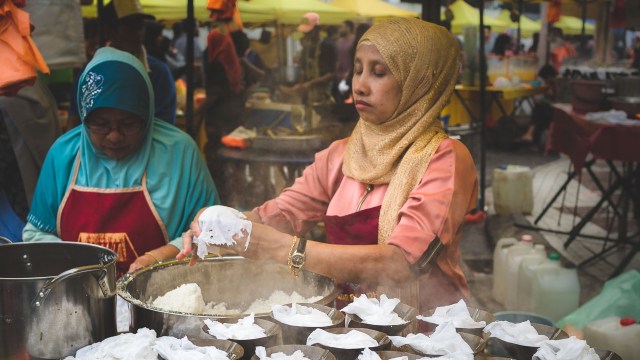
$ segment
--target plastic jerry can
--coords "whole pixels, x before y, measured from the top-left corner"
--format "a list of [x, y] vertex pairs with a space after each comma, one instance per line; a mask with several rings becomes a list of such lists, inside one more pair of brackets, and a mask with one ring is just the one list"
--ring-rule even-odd
[[562, 267], [560, 263], [560, 255], [556, 253], [551, 253], [548, 257], [550, 261], [543, 264], [537, 267], [533, 281], [532, 292], [532, 312], [546, 316], [556, 322], [573, 311], [578, 308], [580, 297], [580, 286], [576, 269]]
[[519, 241], [515, 238], [510, 237], [508, 238], [501, 238], [496, 244], [493, 255], [493, 273], [492, 296], [499, 303], [503, 304], [505, 299], [505, 289], [506, 277], [505, 270], [507, 254], [509, 249]]
[[518, 310], [522, 311], [527, 310], [526, 307], [530, 307], [530, 303], [533, 273], [531, 278], [522, 278], [526, 282], [521, 282], [520, 274], [522, 270], [522, 262], [539, 264], [545, 261], [547, 257], [545, 246], [541, 244], [536, 244], [531, 248], [521, 251], [511, 250], [507, 262], [507, 275], [506, 284], [507, 288], [505, 300], [505, 308], [508, 310]]
[[[549, 261], [546, 254], [546, 249], [544, 254], [535, 253], [531, 255], [524, 256], [520, 264], [520, 268], [518, 272], [518, 301], [514, 310], [529, 312], [531, 312], [533, 306], [532, 295], [533, 281], [538, 267], [543, 264]], [[540, 245], [535, 245], [535, 247]]]
[[501, 214], [519, 213], [526, 214], [531, 214], [533, 209], [533, 196], [532, 173], [531, 169], [525, 166], [509, 165], [504, 168], [497, 168], [493, 170], [492, 183], [494, 206], [496, 213]]
[[610, 317], [593, 321], [586, 325], [584, 329], [584, 336], [589, 346], [612, 351], [619, 355], [624, 360], [640, 360], [640, 325], [632, 318]]

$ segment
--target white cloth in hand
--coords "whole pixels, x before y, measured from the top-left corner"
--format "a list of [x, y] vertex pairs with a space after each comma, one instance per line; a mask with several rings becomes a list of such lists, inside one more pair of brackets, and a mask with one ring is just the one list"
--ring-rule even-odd
[[271, 356], [267, 356], [266, 349], [262, 346], [257, 346], [255, 350], [255, 354], [259, 360], [269, 360], [273, 359], [286, 360], [311, 360], [306, 357], [302, 351], [297, 350], [290, 355], [288, 355], [282, 352], [273, 353]]
[[239, 319], [237, 323], [221, 323], [217, 321], [213, 321], [209, 319], [205, 319], [204, 322], [208, 327], [208, 333], [218, 339], [227, 340], [229, 339], [234, 340], [246, 340], [267, 337], [265, 330], [254, 322], [254, 315], [253, 313], [244, 318]]
[[491, 334], [491, 337], [495, 337], [507, 342], [519, 345], [539, 347], [542, 342], [549, 340], [547, 336], [538, 334], [537, 330], [530, 324], [530, 321], [526, 321], [521, 323], [514, 323], [506, 321], [495, 321], [485, 327], [484, 332]]
[[[354, 298], [353, 302], [344, 307], [341, 311], [347, 314], [353, 314], [358, 316], [365, 323], [375, 325], [397, 325], [407, 323], [394, 312], [395, 307], [399, 304], [400, 300], [396, 298], [390, 299], [384, 294], [381, 295], [379, 300], [375, 298], [368, 298], [364, 293], [358, 297]], [[348, 327], [348, 322], [346, 324]]]
[[245, 245], [245, 251], [249, 245], [252, 224], [250, 220], [246, 220], [246, 216], [240, 212], [232, 208], [220, 205], [216, 205], [207, 208], [198, 218], [198, 224], [201, 230], [201, 234], [193, 239], [197, 245], [197, 253], [198, 257], [203, 258], [210, 252], [207, 250], [208, 245], [219, 245], [230, 246], [237, 243], [233, 238], [235, 236], [243, 236], [242, 229], [248, 233]]
[[199, 347], [190, 342], [186, 337], [180, 339], [168, 336], [157, 338], [154, 348], [161, 357], [166, 360], [181, 360], [185, 359], [196, 360], [228, 360], [228, 356], [226, 352], [218, 349], [216, 347], [212, 346]]
[[377, 341], [369, 335], [357, 330], [352, 330], [345, 334], [336, 334], [330, 333], [322, 329], [316, 329], [307, 337], [307, 345], [321, 344], [327, 346], [343, 349], [353, 349], [371, 347], [375, 347], [379, 345], [378, 341]]
[[532, 358], [534, 360], [599, 360], [600, 358], [593, 348], [592, 348], [583, 340], [578, 339], [574, 336], [569, 337], [571, 338], [559, 340], [548, 340], [541, 343], [539, 348]]
[[451, 305], [439, 307], [436, 308], [432, 316], [427, 317], [419, 315], [415, 318], [438, 325], [447, 321], [452, 321], [456, 328], [481, 328], [486, 326], [486, 321], [481, 321], [477, 322], [471, 317], [466, 304], [462, 299], [458, 302]]
[[291, 306], [281, 305], [272, 305], [271, 309], [274, 319], [286, 324], [294, 326], [313, 327], [324, 327], [332, 325], [332, 320], [326, 313], [314, 308], [293, 303]]
[[425, 355], [446, 355], [459, 353], [468, 359], [473, 360], [473, 351], [460, 335], [456, 332], [456, 328], [452, 322], [446, 322], [437, 326], [433, 334], [429, 336], [421, 333], [417, 334], [410, 334], [405, 337], [399, 336], [389, 336], [395, 347], [407, 345]]

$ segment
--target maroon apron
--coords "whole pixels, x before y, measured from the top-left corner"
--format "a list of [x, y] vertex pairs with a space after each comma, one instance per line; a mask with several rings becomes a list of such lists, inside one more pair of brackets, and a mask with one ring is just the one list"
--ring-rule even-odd
[[131, 263], [138, 257], [169, 242], [166, 229], [155, 208], [146, 187], [146, 171], [142, 178], [141, 186], [115, 189], [106, 189], [78, 186], [76, 183], [80, 159], [78, 155], [71, 183], [63, 199], [58, 212], [58, 236], [65, 241], [74, 241], [99, 245], [114, 251], [117, 255], [116, 269], [118, 278], [127, 272]]
[[[373, 245], [378, 244], [378, 224], [381, 206], [377, 206], [363, 210], [344, 216], [325, 216], [324, 220], [327, 242], [331, 244], [344, 245]], [[365, 294], [369, 297], [378, 297], [374, 289], [367, 289], [359, 284], [349, 283], [338, 283], [339, 294], [336, 300], [336, 308], [341, 309], [353, 300], [354, 297]]]
[[[328, 243], [343, 245], [373, 245], [378, 244], [378, 224], [381, 205], [343, 216], [324, 216], [325, 228]], [[429, 271], [427, 279], [422, 275], [419, 298], [419, 312], [425, 310], [452, 304], [465, 297], [451, 279], [435, 264]], [[369, 297], [379, 297], [375, 289], [369, 289], [359, 284], [347, 283], [338, 283], [339, 294], [336, 300], [336, 308], [341, 309], [352, 301], [354, 297], [365, 294]]]

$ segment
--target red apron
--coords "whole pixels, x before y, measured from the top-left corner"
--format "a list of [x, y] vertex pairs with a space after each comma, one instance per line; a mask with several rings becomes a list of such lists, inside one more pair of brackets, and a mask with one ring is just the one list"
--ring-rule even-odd
[[[381, 206], [375, 207], [355, 212], [355, 213], [343, 216], [324, 216], [324, 222], [327, 240], [328, 243], [342, 245], [373, 245], [378, 243], [378, 223]], [[336, 308], [341, 309], [353, 300], [354, 297], [365, 294], [369, 297], [376, 297], [377, 294], [364, 287], [359, 284], [349, 283], [338, 283], [339, 294], [336, 300]]]
[[[324, 216], [325, 228], [328, 243], [344, 245], [372, 245], [378, 243], [378, 224], [381, 205], [343, 216]], [[451, 279], [438, 266], [434, 265], [427, 275], [423, 275], [420, 280], [419, 307], [420, 312], [438, 307], [452, 304], [465, 297]], [[369, 297], [377, 297], [376, 289], [367, 289], [358, 284], [348, 283], [342, 283], [337, 285], [340, 292], [336, 301], [336, 308], [341, 309], [352, 301], [354, 297], [365, 294]]]
[[152, 202], [146, 187], [146, 171], [142, 178], [141, 186], [117, 189], [106, 189], [78, 186], [76, 183], [80, 159], [79, 155], [75, 164], [72, 180], [58, 211], [57, 220], [58, 236], [65, 241], [74, 241], [94, 244], [102, 246], [114, 251], [117, 255], [117, 276], [119, 277], [127, 272], [131, 263], [139, 256], [168, 243], [168, 237], [165, 226], [158, 214]]

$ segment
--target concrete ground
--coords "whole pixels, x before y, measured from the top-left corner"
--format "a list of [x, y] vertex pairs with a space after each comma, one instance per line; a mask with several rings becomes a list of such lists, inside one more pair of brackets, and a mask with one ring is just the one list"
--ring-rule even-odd
[[[487, 188], [485, 195], [488, 215], [485, 222], [465, 225], [461, 247], [463, 262], [463, 269], [467, 277], [472, 296], [470, 305], [493, 313], [506, 310], [504, 306], [493, 299], [491, 294], [493, 282], [492, 270], [493, 266], [493, 251], [495, 243], [500, 239], [506, 237], [514, 237], [519, 238], [523, 234], [532, 234], [535, 243], [545, 244], [548, 252], [557, 251], [568, 256], [575, 252], [576, 245], [572, 245], [567, 249], [561, 249], [556, 242], [550, 243], [550, 233], [529, 230], [517, 227], [515, 223], [528, 223], [526, 219], [521, 215], [514, 214], [500, 215], [495, 214], [492, 207], [491, 174], [493, 169], [503, 164], [525, 165], [533, 168], [536, 175], [536, 169], [546, 167], [550, 164], [564, 160], [559, 155], [547, 155], [537, 152], [516, 149], [511, 151], [487, 151], [486, 160]], [[611, 263], [615, 264], [629, 247], [625, 247], [609, 265], [602, 261], [597, 261], [583, 268], [577, 268], [581, 287], [581, 304], [598, 294], [614, 268]], [[636, 255], [626, 269], [640, 269], [640, 255]], [[554, 169], [563, 168], [564, 172], [556, 170], [558, 179], [562, 180], [566, 179], [566, 167], [557, 165]], [[477, 147], [477, 143], [465, 141], [476, 158], [478, 153], [473, 147]], [[544, 189], [548, 193], [555, 192], [559, 185], [552, 186], [545, 184], [541, 186], [554, 188]], [[535, 201], [539, 200], [539, 189], [536, 188]], [[534, 214], [540, 210], [539, 204], [535, 207]], [[585, 198], [585, 193], [579, 194], [579, 198]], [[549, 178], [548, 172], [544, 177]], [[581, 241], [579, 236], [576, 243]], [[534, 174], [534, 184], [536, 178]], [[565, 255], [563, 260], [567, 260]]]

